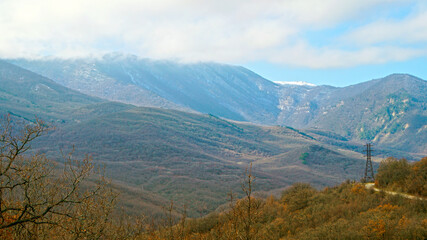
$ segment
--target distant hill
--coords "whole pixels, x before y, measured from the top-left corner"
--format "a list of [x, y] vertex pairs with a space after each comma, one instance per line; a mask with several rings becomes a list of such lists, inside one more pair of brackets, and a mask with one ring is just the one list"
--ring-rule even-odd
[[336, 90], [330, 95], [337, 95], [330, 103], [319, 106], [319, 114], [311, 121], [307, 125], [307, 127], [330, 130], [349, 138], [362, 141], [370, 141], [383, 147], [420, 153], [427, 155], [427, 81], [405, 74], [394, 74], [381, 79], [378, 79]]
[[109, 54], [100, 59], [86, 59], [64, 60], [57, 59], [43, 60], [14, 60], [10, 62], [48, 77], [65, 86], [90, 95], [140, 106], [157, 107], [184, 110], [190, 110], [212, 114], [234, 120], [247, 120], [255, 122], [273, 123], [279, 111], [276, 93], [279, 86], [242, 67], [212, 63], [182, 64], [170, 61], [155, 61], [147, 59], [141, 59], [131, 55]]
[[[107, 175], [126, 185], [156, 193], [167, 199], [173, 199], [179, 203], [191, 201], [194, 207], [206, 204], [209, 211], [224, 203], [227, 191], [239, 189], [241, 175], [250, 162], [253, 162], [258, 185], [265, 191], [275, 192], [295, 182], [310, 182], [319, 187], [333, 185], [345, 179], [359, 179], [363, 170], [364, 162], [359, 155], [347, 153], [344, 149], [332, 147], [316, 140], [303, 132], [285, 127], [262, 127], [250, 124], [235, 123], [223, 120], [211, 115], [192, 114], [178, 111], [149, 108], [135, 108], [127, 110], [99, 116], [76, 123], [66, 125], [40, 140], [36, 146], [42, 152], [55, 157], [59, 148], [69, 152], [74, 145], [76, 149], [75, 155], [91, 154], [98, 162], [106, 165]], [[190, 209], [190, 214], [196, 214], [195, 209]]]
[[[205, 214], [225, 202], [227, 191], [240, 189], [240, 178], [249, 162], [253, 162], [258, 186], [266, 192], [275, 193], [295, 182], [310, 182], [319, 187], [336, 184], [345, 179], [359, 179], [364, 165], [361, 155], [341, 147], [317, 140], [317, 135], [287, 127], [273, 126], [262, 126], [225, 120], [210, 114], [198, 114], [155, 108], [145, 108], [102, 100], [70, 90], [36, 74], [7, 63], [2, 63], [0, 79], [2, 95], [11, 97], [3, 97], [1, 101], [1, 111], [28, 120], [34, 119], [33, 113], [54, 123], [56, 129], [38, 140], [33, 146], [35, 150], [61, 161], [60, 150], [67, 152], [75, 145], [75, 156], [92, 155], [98, 164], [105, 165], [107, 174], [114, 180], [115, 187], [119, 189], [123, 186], [126, 210], [141, 206], [156, 209], [152, 204], [158, 201], [160, 205], [170, 198], [180, 204], [191, 201], [193, 206], [189, 211], [192, 216], [196, 215], [199, 207]], [[144, 204], [138, 203], [138, 199], [143, 199], [151, 203]], [[49, 89], [45, 91], [34, 91], [40, 89]]]
[[209, 113], [219, 117], [241, 121], [247, 121], [260, 124], [290, 126], [301, 129], [310, 129], [334, 132], [348, 139], [360, 143], [371, 141], [380, 147], [403, 151], [419, 156], [427, 154], [427, 146], [426, 81], [407, 74], [397, 74], [342, 88], [327, 86], [315, 86], [308, 84], [277, 84], [269, 81], [243, 67], [211, 63], [183, 64], [171, 61], [155, 61], [130, 55], [110, 54], [100, 59], [81, 59], [67, 60], [53, 59], [31, 60], [20, 59], [8, 61], [52, 79], [58, 83], [83, 93], [111, 100], [143, 106], [182, 110], [192, 112]]
[[0, 60], [0, 111], [6, 113], [25, 119], [33, 119], [35, 115], [47, 121], [62, 121], [71, 120], [70, 112], [80, 107], [90, 104], [100, 103], [106, 101], [101, 99], [92, 97], [70, 89], [58, 84], [51, 80], [39, 75], [6, 62]]

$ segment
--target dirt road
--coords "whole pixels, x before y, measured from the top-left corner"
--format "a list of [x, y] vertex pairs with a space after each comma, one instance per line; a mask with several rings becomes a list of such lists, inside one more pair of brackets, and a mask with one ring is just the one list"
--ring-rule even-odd
[[366, 189], [373, 189], [375, 191], [379, 192], [381, 191], [391, 195], [399, 195], [406, 198], [411, 199], [423, 200], [427, 200], [427, 199], [420, 197], [408, 194], [396, 192], [392, 191], [384, 190], [379, 189], [374, 186], [376, 184], [372, 183], [366, 183], [365, 186]]

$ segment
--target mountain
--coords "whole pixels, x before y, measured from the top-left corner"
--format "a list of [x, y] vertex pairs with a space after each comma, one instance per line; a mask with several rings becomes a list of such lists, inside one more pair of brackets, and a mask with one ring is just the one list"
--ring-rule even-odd
[[254, 173], [257, 178], [257, 186], [267, 192], [275, 193], [295, 182], [311, 182], [317, 187], [329, 186], [340, 182], [345, 179], [360, 179], [364, 163], [358, 153], [316, 139], [317, 135], [287, 127], [273, 126], [263, 126], [221, 119], [211, 114], [199, 114], [156, 108], [140, 107], [102, 100], [79, 93], [61, 86], [46, 78], [8, 63], [1, 63], [0, 76], [2, 99], [1, 104], [2, 113], [9, 113], [17, 117], [30, 120], [34, 119], [33, 113], [46, 118], [57, 128], [33, 144], [33, 151], [43, 153], [59, 162], [63, 161], [61, 151], [68, 153], [75, 147], [74, 157], [81, 157], [90, 153], [98, 165], [105, 166], [106, 175], [113, 179], [114, 186], [122, 192], [126, 200], [124, 204], [127, 211], [135, 212], [139, 205], [148, 208], [147, 213], [161, 207], [152, 205], [165, 203], [169, 198], [181, 204], [191, 201], [190, 215], [195, 216], [199, 208], [204, 209], [202, 213], [206, 213], [225, 203], [227, 192], [239, 190], [241, 176], [249, 163], [253, 162]]
[[10, 114], [14, 116], [26, 119], [31, 119], [36, 115], [41, 118], [48, 121], [62, 121], [71, 120], [69, 112], [86, 105], [104, 102], [103, 100], [85, 95], [79, 92], [67, 88], [51, 80], [34, 73], [11, 64], [0, 60], [0, 111]]
[[308, 123], [306, 127], [321, 129], [332, 131], [341, 135], [355, 140], [370, 141], [383, 147], [417, 153], [427, 154], [427, 94], [427, 81], [405, 74], [394, 74], [381, 79], [378, 79], [344, 88], [337, 89], [331, 93], [335, 96], [330, 98], [330, 102], [319, 104], [317, 112], [321, 112]]
[[274, 83], [281, 85], [290, 85], [307, 86], [311, 86], [313, 87], [317, 85], [310, 83], [302, 81], [274, 81]]
[[111, 100], [134, 104], [139, 106], [158, 107], [183, 110], [191, 110], [215, 115], [235, 120], [248, 120], [254, 122], [273, 123], [279, 111], [276, 93], [279, 86], [242, 67], [211, 63], [182, 64], [170, 61], [156, 61], [129, 56], [113, 54], [109, 54], [100, 59], [88, 59], [62, 60], [58, 59], [32, 60], [18, 59], [11, 62], [25, 68], [48, 77], [65, 86], [87, 94]]
[[420, 156], [427, 154], [426, 145], [427, 138], [426, 81], [407, 74], [396, 74], [347, 87], [315, 86], [306, 83], [290, 84], [273, 83], [243, 67], [211, 63], [183, 64], [170, 61], [157, 61], [139, 58], [131, 55], [110, 54], [98, 59], [93, 58], [69, 60], [53, 59], [29, 60], [21, 59], [8, 61], [50, 78], [63, 85], [90, 95], [140, 106], [157, 107], [195, 112], [208, 113], [224, 118], [240, 121], [247, 121], [260, 124], [290, 126], [301, 129], [321, 130], [336, 133], [347, 139], [361, 143], [368, 141], [375, 143], [378, 147], [403, 151]]
[[[62, 86], [49, 79], [6, 62], [0, 60], [0, 118], [9, 113], [13, 120], [17, 119], [29, 122], [34, 121], [35, 117], [45, 121], [51, 126], [57, 127], [60, 129], [68, 124], [78, 122], [89, 117], [93, 117], [113, 112], [120, 111], [134, 107], [134, 106], [111, 102], [88, 96], [81, 93]], [[127, 186], [117, 181], [113, 181], [111, 186], [116, 192], [120, 192], [120, 201], [119, 206], [129, 213], [145, 213], [154, 216], [158, 216], [163, 213], [162, 206], [167, 204], [168, 200], [154, 193]], [[61, 159], [59, 152], [61, 149], [58, 145], [65, 145], [59, 141], [49, 143], [56, 155], [56, 160]], [[37, 142], [33, 146], [35, 153], [43, 150], [37, 147]], [[139, 208], [136, 212], [134, 208]]]

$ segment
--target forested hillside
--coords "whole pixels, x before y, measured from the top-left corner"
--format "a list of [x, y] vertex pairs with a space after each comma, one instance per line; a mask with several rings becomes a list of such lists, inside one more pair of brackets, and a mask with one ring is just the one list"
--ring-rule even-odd
[[[241, 198], [234, 191], [228, 194], [227, 203], [219, 210], [199, 218], [188, 218], [187, 211], [194, 202], [182, 205], [172, 201], [165, 204], [163, 214], [155, 216], [151, 215], [129, 214], [123, 210], [121, 201], [113, 187], [94, 166], [91, 158], [75, 159], [70, 155], [64, 156], [64, 164], [59, 166], [42, 155], [26, 153], [32, 141], [51, 130], [43, 122], [38, 121], [31, 125], [18, 125], [9, 118], [4, 118], [0, 123], [0, 157], [2, 169], [0, 186], [2, 195], [0, 233], [1, 239], [139, 239], [143, 240], [166, 239], [339, 239], [424, 239], [427, 235], [427, 196], [425, 192], [427, 157], [418, 162], [408, 163], [403, 159], [399, 160], [390, 158], [382, 162], [375, 178], [379, 187], [403, 190], [421, 196], [416, 199], [409, 199], [404, 196], [370, 190], [361, 183], [354, 181], [347, 181], [339, 185], [317, 190], [307, 183], [297, 183], [283, 191], [280, 197], [270, 196], [266, 198], [256, 194], [259, 178], [254, 175], [254, 166], [249, 164], [238, 182], [240, 186]], [[411, 185], [406, 188], [405, 183]]]
[[[180, 205], [193, 201], [188, 210], [189, 216], [198, 216], [200, 212], [206, 214], [226, 202], [225, 197], [228, 192], [239, 188], [238, 180], [243, 170], [250, 161], [257, 167], [254, 173], [259, 179], [258, 184], [264, 192], [277, 192], [295, 182], [301, 181], [310, 182], [318, 188], [339, 183], [346, 179], [359, 179], [364, 163], [357, 148], [353, 149], [347, 147], [355, 145], [333, 145], [314, 134], [288, 127], [274, 126], [263, 126], [226, 120], [210, 114], [197, 114], [173, 110], [154, 108], [145, 108], [94, 98], [63, 87], [46, 78], [10, 64], [4, 63], [0, 65], [2, 85], [0, 87], [4, 96], [14, 96], [0, 98], [0, 105], [4, 114], [8, 113], [16, 120], [24, 120], [28, 123], [34, 122], [37, 116], [54, 129], [32, 143], [32, 152], [44, 154], [50, 158], [62, 162], [62, 153], [74, 152], [75, 157], [82, 158], [87, 154], [92, 156], [96, 165], [105, 167], [106, 175], [113, 179], [113, 185], [123, 193], [125, 211], [152, 214], [158, 214], [162, 204], [172, 199]], [[19, 79], [21, 88], [14, 85], [15, 79]]]
[[67, 0], [0, 0], [0, 240], [385, 240], [427, 240], [427, 1], [353, 0], [269, 0], [265, 1], [243, 0]]
[[8, 113], [20, 118], [28, 119], [32, 119], [36, 116], [50, 122], [72, 121], [72, 111], [86, 105], [104, 102], [101, 99], [92, 97], [70, 89], [58, 84], [51, 80], [24, 69], [0, 60], [0, 110], [3, 114]]
[[257, 167], [254, 173], [259, 179], [258, 183], [264, 191], [277, 190], [288, 186], [297, 181], [312, 182], [316, 188], [336, 184], [348, 178], [358, 179], [363, 168], [363, 160], [341, 149], [337, 150], [297, 130], [283, 127], [262, 127], [250, 124], [237, 123], [226, 121], [210, 115], [192, 114], [176, 111], [147, 108], [135, 108], [91, 118], [61, 127], [41, 138], [34, 144], [34, 148], [54, 158], [59, 158], [60, 148], [67, 153], [74, 145], [76, 157], [89, 153], [99, 164], [105, 164], [107, 175], [123, 184], [153, 192], [182, 204], [190, 201], [196, 204], [188, 209], [192, 216], [196, 215], [195, 205], [207, 205], [204, 214], [224, 203], [227, 192], [240, 188], [238, 181], [243, 170], [250, 161]]
[[[158, 107], [211, 114], [227, 119], [252, 122], [257, 124], [290, 126], [300, 129], [313, 129], [333, 132], [361, 144], [368, 140], [383, 148], [403, 151], [420, 157], [426, 154], [426, 143], [427, 101], [426, 97], [427, 81], [408, 74], [394, 74], [378, 79], [360, 79], [367, 81], [346, 87], [278, 84], [272, 82], [243, 67], [223, 64], [208, 63], [185, 64], [172, 61], [157, 61], [124, 54], [107, 54], [101, 58], [59, 59], [41, 59], [37, 60], [17, 59], [7, 61], [49, 78], [60, 84], [90, 95], [140, 106]], [[288, 78], [284, 74], [283, 81]]]
[[11, 62], [52, 79], [65, 86], [93, 96], [101, 97], [105, 99], [143, 106], [196, 111], [204, 113], [210, 113], [222, 117], [235, 120], [246, 120], [257, 122], [273, 123], [278, 113], [277, 85], [265, 79], [253, 72], [242, 67], [213, 63], [204, 63], [184, 64], [173, 61], [159, 61], [140, 58], [134, 55], [114, 54], [108, 54], [100, 58], [72, 59], [68, 60], [56, 59], [34, 60], [18, 59]]
[[[64, 154], [73, 153], [73, 158], [86, 159], [83, 170], [89, 173], [94, 166], [103, 167], [106, 176], [112, 179], [111, 183], [103, 183], [102, 189], [110, 191], [109, 202], [104, 202], [89, 213], [107, 219], [104, 225], [91, 228], [89, 236], [119, 236], [121, 229], [130, 237], [147, 238], [146, 233], [163, 239], [178, 235], [187, 238], [229, 239], [241, 236], [251, 239], [309, 238], [315, 236], [333, 237], [335, 233], [325, 231], [332, 228], [339, 232], [345, 228], [349, 234], [362, 238], [400, 236], [417, 239], [424, 234], [425, 205], [373, 192], [356, 183], [346, 183], [340, 186], [320, 191], [316, 190], [338, 184], [346, 179], [359, 180], [362, 174], [364, 165], [360, 144], [351, 140], [351, 135], [344, 136], [321, 129], [300, 130], [282, 126], [263, 126], [223, 119], [211, 114], [200, 114], [156, 108], [146, 108], [98, 99], [66, 88], [46, 78], [5, 62], [0, 62], [1, 86], [0, 108], [12, 124], [1, 124], [5, 134], [14, 127], [29, 129], [35, 124], [50, 130], [31, 140], [31, 149], [24, 148], [36, 160], [30, 160], [36, 170], [44, 165], [36, 165], [38, 157], [53, 159], [40, 162], [50, 164], [52, 177], [61, 177], [61, 172], [55, 166], [71, 166]], [[378, 169], [377, 186], [385, 189], [402, 191], [413, 194], [423, 195], [425, 191], [424, 160], [414, 165], [404, 161], [389, 161]], [[423, 117], [421, 95], [402, 95], [387, 101], [391, 104], [403, 103], [402, 108], [387, 107], [385, 112], [394, 117], [400, 114], [406, 117], [409, 110]], [[14, 222], [29, 214], [41, 214], [43, 209], [28, 211], [23, 204], [15, 210], [10, 208], [4, 227], [10, 229], [2, 234], [25, 234], [20, 236], [32, 236], [30, 231], [17, 230], [14, 226], [33, 226], [37, 221]], [[251, 176], [256, 180], [249, 193], [247, 184], [241, 192], [243, 171], [251, 163], [252, 169]], [[386, 155], [400, 154], [414, 158], [417, 154], [378, 146], [375, 153]], [[63, 206], [62, 202], [57, 212], [37, 217], [62, 224]], [[95, 178], [99, 174], [94, 172], [83, 184], [82, 190], [96, 185]], [[271, 194], [276, 195], [296, 182], [307, 182], [313, 185], [298, 184], [284, 192], [281, 198], [265, 197]], [[82, 231], [99, 218], [88, 217], [88, 222], [76, 221]], [[404, 221], [410, 232], [403, 232], [399, 227]], [[122, 220], [117, 221], [108, 220], [110, 213]], [[38, 230], [49, 236], [50, 231], [41, 226]], [[253, 215], [245, 220], [248, 205]], [[206, 216], [198, 220], [188, 220], [187, 217]], [[354, 229], [345, 227], [349, 222], [355, 222]], [[143, 216], [144, 221], [133, 224], [139, 216]], [[412, 141], [419, 141], [418, 147], [425, 143], [417, 137]], [[389, 211], [395, 211], [395, 218], [387, 215]], [[330, 220], [320, 223], [321, 215]], [[384, 219], [378, 220], [377, 215], [386, 214]], [[62, 235], [68, 236], [70, 230], [63, 230]], [[56, 192], [50, 182], [46, 187]], [[423, 130], [417, 130], [419, 136], [424, 136]], [[103, 230], [107, 226], [112, 230], [108, 232]], [[40, 124], [40, 118], [48, 121]], [[85, 207], [90, 207], [91, 202], [87, 202]], [[5, 159], [9, 159], [7, 155], [1, 155]], [[357, 205], [365, 201], [367, 205]], [[169, 224], [162, 223], [163, 219]]]
[[[237, 199], [229, 198], [228, 208], [224, 211], [213, 213], [203, 218], [187, 220], [181, 217], [180, 223], [172, 227], [165, 227], [145, 235], [141, 235], [140, 239], [168, 239], [173, 236], [183, 239], [424, 239], [427, 235], [427, 195], [425, 191], [426, 179], [427, 156], [418, 162], [412, 163], [405, 163], [406, 160], [387, 159], [381, 164], [376, 178], [380, 186], [384, 186], [384, 181], [389, 181], [389, 184], [399, 184], [400, 179], [409, 183], [408, 192], [419, 194], [424, 200], [411, 200], [399, 195], [393, 195], [366, 189], [362, 183], [347, 181], [339, 185], [318, 191], [308, 184], [298, 183], [282, 192], [279, 198], [271, 196], [267, 198], [254, 197], [252, 192], [256, 187], [256, 180], [248, 171], [242, 181], [242, 190], [245, 194], [245, 198]], [[402, 165], [406, 165], [407, 173], [401, 174], [400, 177], [395, 175], [402, 169]]]

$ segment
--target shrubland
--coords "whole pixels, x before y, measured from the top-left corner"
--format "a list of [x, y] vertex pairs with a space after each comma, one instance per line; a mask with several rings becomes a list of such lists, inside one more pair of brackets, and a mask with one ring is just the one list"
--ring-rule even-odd
[[[0, 127], [0, 239], [246, 239], [425, 239], [427, 235], [427, 200], [407, 199], [399, 195], [392, 195], [367, 189], [363, 184], [349, 180], [337, 186], [318, 190], [305, 183], [297, 183], [284, 191], [280, 197], [271, 196], [264, 198], [254, 195], [257, 185], [257, 180], [252, 173], [252, 165], [249, 166], [241, 179], [241, 194], [230, 192], [227, 207], [223, 210], [214, 212], [199, 218], [188, 218], [186, 211], [188, 206], [177, 206], [172, 200], [164, 209], [164, 215], [155, 219], [150, 216], [129, 216], [115, 206], [117, 195], [112, 189], [110, 183], [103, 178], [102, 171], [97, 170], [89, 157], [77, 160], [70, 155], [63, 154], [63, 161], [59, 163], [51, 161], [43, 155], [28, 152], [32, 141], [50, 130], [42, 121], [37, 120], [33, 123], [23, 124], [7, 117], [2, 120]], [[376, 178], [378, 187], [403, 191], [425, 197], [427, 157], [415, 163], [389, 158], [380, 164]]]
[[404, 158], [398, 159], [390, 157], [381, 162], [376, 177], [376, 186], [387, 189], [394, 190], [416, 195], [423, 197], [427, 197], [427, 157], [423, 158], [419, 161], [411, 163]]
[[[318, 191], [307, 184], [297, 183], [285, 191], [279, 199], [271, 196], [266, 199], [251, 198], [251, 215], [247, 215], [248, 203], [249, 198], [244, 198], [230, 204], [230, 208], [226, 211], [211, 214], [203, 218], [189, 221], [183, 230], [181, 225], [177, 225], [168, 231], [160, 231], [154, 235], [141, 237], [140, 239], [424, 239], [427, 235], [427, 201], [406, 199], [400, 196], [395, 196], [369, 190], [361, 183], [347, 181], [338, 186], [328, 188]], [[245, 230], [249, 221], [251, 222], [249, 234]], [[173, 236], [181, 236], [181, 238], [168, 238], [173, 231]]]

